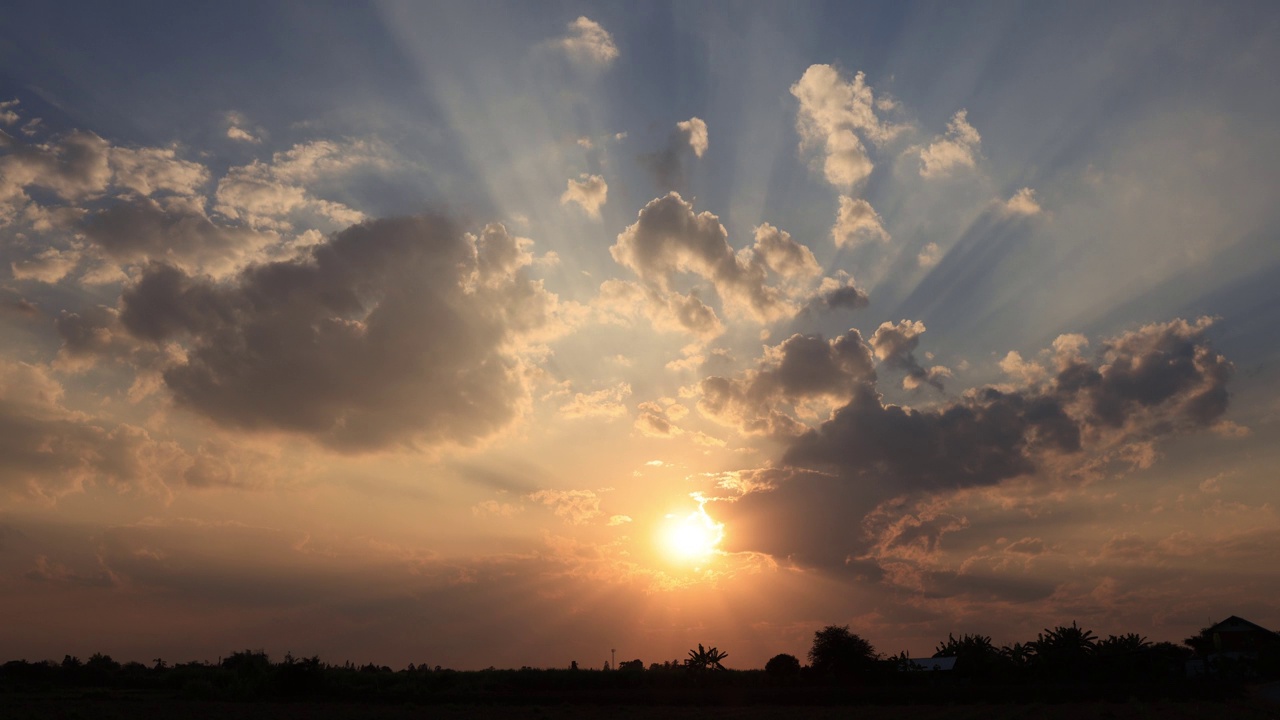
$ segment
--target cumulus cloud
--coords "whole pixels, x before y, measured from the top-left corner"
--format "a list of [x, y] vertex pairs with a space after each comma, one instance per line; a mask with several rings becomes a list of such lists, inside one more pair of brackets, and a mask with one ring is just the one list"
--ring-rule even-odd
[[889, 234], [885, 231], [881, 217], [865, 199], [856, 199], [842, 195], [839, 198], [839, 207], [836, 221], [831, 231], [832, 237], [837, 247], [854, 246], [869, 240], [887, 242], [890, 238]]
[[804, 147], [819, 147], [823, 153], [823, 173], [828, 182], [835, 186], [849, 189], [859, 184], [870, 175], [874, 167], [863, 141], [879, 146], [894, 140], [906, 127], [884, 122], [875, 113], [879, 106], [862, 72], [857, 73], [852, 80], [846, 81], [836, 69], [828, 65], [812, 65], [789, 90], [799, 103], [797, 127]]
[[904, 319], [896, 323], [886, 322], [881, 324], [871, 338], [871, 345], [874, 349], [876, 357], [887, 366], [906, 372], [902, 385], [908, 389], [914, 389], [922, 384], [928, 384], [942, 391], [942, 378], [951, 376], [950, 370], [940, 365], [927, 369], [920, 365], [914, 354], [919, 344], [919, 337], [926, 331], [923, 322]]
[[917, 255], [917, 264], [922, 268], [927, 268], [935, 266], [942, 259], [942, 251], [938, 244], [934, 242], [930, 242], [925, 245]]
[[71, 272], [80, 262], [80, 253], [73, 249], [63, 249], [48, 247], [29, 257], [11, 261], [11, 272], [16, 280], [35, 280], [47, 283], [57, 282]]
[[567, 25], [568, 34], [554, 43], [565, 52], [571, 60], [582, 66], [603, 68], [609, 66], [619, 55], [618, 49], [611, 35], [598, 23], [584, 16], [581, 16]]
[[209, 178], [208, 170], [200, 164], [178, 158], [173, 148], [140, 148], [136, 149], [113, 147], [110, 152], [110, 163], [113, 173], [113, 180], [116, 185], [144, 196], [160, 192], [169, 192], [182, 195], [194, 195]]
[[316, 197], [308, 187], [321, 180], [338, 176], [362, 166], [384, 166], [386, 161], [380, 148], [374, 143], [362, 140], [339, 142], [323, 140], [295, 145], [288, 151], [275, 153], [269, 163], [256, 160], [247, 165], [234, 167], [217, 183], [215, 211], [233, 220], [240, 220], [252, 227], [262, 229], [290, 229], [292, 215], [306, 211], [337, 226], [343, 226], [364, 220], [364, 214], [341, 203]]
[[1017, 191], [1008, 200], [1003, 203], [1002, 210], [1006, 215], [1015, 216], [1034, 216], [1043, 211], [1036, 198], [1036, 194], [1033, 189], [1025, 187]]
[[233, 140], [253, 144], [257, 144], [261, 142], [261, 138], [254, 134], [250, 127], [247, 119], [242, 113], [235, 111], [230, 111], [225, 114], [226, 132], [226, 137]]
[[696, 116], [687, 120], [678, 122], [675, 129], [669, 136], [665, 145], [660, 151], [641, 156], [640, 161], [651, 170], [659, 187], [663, 189], [683, 190], [685, 185], [685, 174], [684, 163], [687, 158], [688, 153], [692, 152], [696, 158], [701, 158], [709, 146], [708, 128], [705, 122]]
[[143, 429], [128, 425], [113, 425], [99, 422], [63, 406], [64, 388], [43, 367], [0, 359], [0, 487], [14, 494], [27, 495], [53, 500], [91, 484], [100, 483], [120, 488], [163, 488], [163, 478], [179, 454], [173, 447], [157, 442]]
[[665, 291], [633, 282], [621, 280], [608, 280], [602, 284], [593, 305], [599, 319], [604, 322], [625, 323], [639, 317], [646, 319], [656, 330], [666, 332], [687, 332], [704, 342], [718, 336], [723, 332], [724, 327], [715, 311], [701, 300], [696, 293], [685, 294], [674, 291]]
[[129, 264], [152, 260], [169, 263], [190, 273], [205, 273], [220, 277], [259, 258], [260, 250], [280, 240], [275, 232], [217, 224], [207, 217], [199, 203], [170, 202], [164, 204], [151, 198], [134, 198], [120, 201], [91, 216], [83, 229], [85, 238], [116, 263]]
[[683, 135], [696, 157], [701, 158], [708, 148], [709, 144], [708, 129], [705, 121], [697, 117], [693, 117], [688, 120], [677, 122], [677, 131]]
[[678, 436], [683, 434], [683, 429], [676, 425], [675, 421], [688, 410], [682, 406], [674, 403], [666, 406], [658, 402], [649, 401], [638, 404], [637, 409], [637, 418], [634, 425], [644, 436], [665, 438]]
[[786, 437], [798, 435], [808, 429], [787, 411], [813, 400], [843, 401], [850, 397], [856, 385], [873, 381], [875, 376], [870, 348], [855, 328], [829, 341], [820, 336], [795, 334], [778, 345], [767, 348], [758, 367], [733, 378], [710, 376], [701, 381], [698, 388], [700, 397], [697, 407], [706, 416], [747, 433]]
[[792, 238], [790, 234], [764, 222], [755, 229], [754, 242], [750, 249], [739, 254], [739, 258], [749, 266], [753, 264], [761, 265], [786, 280], [801, 281], [811, 278], [821, 273], [821, 268], [810, 249]]
[[757, 230], [757, 246], [745, 255], [735, 254], [727, 239], [727, 232], [716, 216], [708, 212], [695, 213], [691, 204], [674, 192], [650, 202], [639, 212], [637, 221], [619, 234], [610, 252], [618, 263], [632, 270], [645, 282], [663, 291], [669, 291], [673, 277], [681, 273], [690, 273], [710, 282], [728, 310], [766, 322], [793, 313], [795, 308], [778, 289], [768, 283], [768, 271], [776, 267], [790, 273], [809, 273], [808, 257], [787, 237], [767, 225]]
[[600, 215], [600, 209], [607, 201], [608, 186], [603, 177], [584, 173], [576, 180], [571, 178], [567, 180], [567, 189], [561, 196], [560, 200], [561, 204], [577, 203], [589, 217], [598, 219]]
[[[1038, 477], [1068, 483], [1076, 471], [1121, 455], [1124, 447], [1210, 427], [1225, 413], [1232, 365], [1210, 347], [1204, 335], [1211, 322], [1178, 320], [1139, 328], [1104, 342], [1095, 361], [1083, 359], [1077, 337], [1062, 341], [1054, 376], [1040, 383], [1019, 388], [982, 387], [935, 408], [915, 409], [886, 403], [871, 380], [851, 384], [852, 397], [825, 422], [794, 439], [771, 472], [770, 489], [747, 492], [717, 506], [717, 517], [740, 528], [739, 537], [762, 539], [755, 549], [817, 565], [877, 573], [868, 555], [873, 543], [886, 541], [888, 529], [914, 527], [917, 538], [927, 524], [936, 538], [951, 521], [935, 510], [921, 514], [929, 497], [966, 488], [992, 486], [1014, 478]], [[908, 513], [917, 518], [905, 524], [898, 521]], [[1019, 546], [1024, 552], [1035, 549], [1031, 542]], [[899, 357], [907, 340], [896, 344]]]
[[935, 137], [931, 144], [919, 151], [921, 163], [919, 172], [922, 177], [929, 178], [943, 177], [959, 169], [974, 167], [979, 150], [981, 138], [978, 132], [967, 122], [967, 111], [962, 109], [956, 112], [948, 124], [945, 134]]
[[[19, 207], [27, 202], [26, 188], [35, 187], [50, 191], [65, 200], [78, 200], [104, 192], [109, 186], [112, 176], [108, 142], [95, 134], [76, 130], [52, 142], [30, 145], [22, 143], [0, 132], [0, 150], [5, 151], [0, 157], [0, 204], [11, 208]], [[0, 212], [0, 218], [7, 213]]]
[[445, 443], [471, 444], [495, 434], [521, 414], [529, 395], [520, 348], [557, 329], [558, 298], [523, 273], [531, 258], [526, 240], [512, 236], [500, 225], [490, 225], [478, 236], [465, 233], [440, 216], [376, 220], [344, 230], [295, 259], [254, 265], [221, 282], [189, 274], [172, 265], [153, 262], [123, 292], [120, 322], [135, 338], [156, 343], [182, 343], [186, 355], [163, 373], [164, 385], [181, 406], [231, 428], [279, 430], [299, 434], [341, 451], [366, 451], [397, 445], [433, 446]]
[[866, 307], [869, 303], [869, 298], [866, 292], [857, 286], [852, 277], [843, 271], [839, 271], [835, 277], [827, 277], [823, 279], [816, 292], [803, 309], [803, 313], [812, 314], [816, 312], [830, 312], [838, 310], [854, 310]]

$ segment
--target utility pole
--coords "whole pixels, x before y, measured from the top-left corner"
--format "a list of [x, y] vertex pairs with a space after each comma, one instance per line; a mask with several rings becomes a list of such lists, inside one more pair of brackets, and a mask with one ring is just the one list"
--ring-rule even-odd
[[615, 670], [617, 669], [616, 662], [616, 649], [611, 648], [611, 668]]

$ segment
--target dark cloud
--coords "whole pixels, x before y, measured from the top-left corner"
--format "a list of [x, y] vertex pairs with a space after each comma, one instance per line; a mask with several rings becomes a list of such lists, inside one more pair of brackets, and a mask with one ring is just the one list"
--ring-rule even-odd
[[922, 384], [928, 384], [939, 390], [943, 389], [941, 378], [949, 376], [949, 370], [943, 367], [923, 368], [913, 354], [919, 344], [919, 337], [926, 331], [923, 322], [903, 319], [897, 323], [885, 322], [881, 324], [871, 338], [871, 344], [875, 351], [876, 357], [888, 366], [904, 371], [906, 375], [903, 382], [905, 388], [912, 389]]
[[84, 229], [85, 236], [113, 260], [126, 263], [149, 259], [170, 263], [193, 272], [225, 271], [233, 265], [247, 264], [257, 250], [276, 239], [274, 235], [267, 235], [245, 228], [215, 225], [197, 204], [184, 201], [171, 201], [167, 207], [150, 198], [133, 198], [116, 203], [91, 217]]
[[803, 256], [804, 252], [786, 235], [766, 225], [757, 231], [758, 240], [751, 253], [741, 256], [729, 245], [727, 232], [717, 216], [709, 212], [695, 213], [692, 205], [675, 192], [649, 202], [638, 214], [637, 221], [618, 235], [616, 244], [609, 251], [618, 263], [631, 269], [645, 282], [664, 291], [670, 290], [673, 277], [681, 273], [691, 273], [710, 281], [725, 305], [763, 320], [775, 319], [794, 310], [778, 290], [768, 282], [769, 261], [787, 268], [785, 256], [792, 253]]
[[26, 318], [32, 318], [39, 315], [39, 310], [37, 305], [19, 293], [9, 288], [0, 287], [0, 316], [11, 315]]
[[21, 363], [13, 364], [0, 361], [0, 488], [18, 494], [55, 498], [94, 483], [104, 483], [121, 488], [159, 485], [162, 469], [173, 454], [172, 448], [157, 442], [143, 429], [127, 425], [108, 425], [67, 410], [59, 404], [64, 390], [42, 368]]
[[187, 357], [164, 372], [164, 382], [179, 404], [226, 426], [296, 432], [343, 451], [371, 450], [399, 444], [471, 443], [493, 434], [516, 418], [529, 397], [516, 348], [537, 333], [550, 331], [556, 298], [522, 273], [531, 260], [524, 240], [509, 235], [502, 226], [490, 226], [478, 236], [464, 233], [442, 217], [417, 217], [372, 221], [344, 230], [298, 259], [253, 266], [222, 283], [168, 265], [154, 263], [123, 293], [121, 323], [136, 337], [156, 342], [177, 341], [186, 345]]
[[[873, 373], [852, 384], [850, 399], [827, 421], [791, 440], [768, 484], [724, 504], [720, 516], [734, 528], [740, 522], [751, 522], [750, 548], [838, 567], [847, 558], [866, 557], [873, 544], [886, 546], [922, 542], [923, 551], [932, 552], [949, 519], [922, 515], [909, 523], [885, 521], [885, 513], [906, 517], [906, 506], [883, 505], [896, 498], [924, 497], [966, 487], [992, 486], [1006, 480], [1088, 463], [1131, 439], [1148, 441], [1210, 425], [1225, 412], [1231, 364], [1211, 349], [1204, 335], [1210, 321], [1176, 321], [1144, 327], [1105, 342], [1096, 365], [1075, 354], [1078, 343], [1061, 343], [1060, 371], [1055, 381], [1022, 389], [983, 388], [965, 393], [960, 399], [926, 410], [886, 404], [875, 388]], [[908, 356], [914, 345], [906, 332], [880, 337], [884, 358]], [[713, 377], [704, 383], [704, 393], [711, 389], [710, 409], [726, 402]], [[875, 529], [866, 523], [875, 509]]]
[[787, 436], [797, 435], [804, 427], [783, 412], [782, 403], [795, 405], [812, 399], [827, 398], [842, 400], [855, 393], [857, 387], [874, 381], [875, 376], [870, 349], [855, 328], [830, 341], [818, 335], [795, 334], [775, 347], [768, 348], [760, 367], [737, 378], [709, 377], [700, 383], [701, 398], [697, 405], [701, 412], [723, 423], [739, 427], [745, 432]]

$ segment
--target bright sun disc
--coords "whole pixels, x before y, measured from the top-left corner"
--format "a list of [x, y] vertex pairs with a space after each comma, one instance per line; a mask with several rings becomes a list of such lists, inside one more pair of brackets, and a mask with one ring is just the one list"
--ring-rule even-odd
[[704, 559], [712, 554], [723, 536], [723, 526], [715, 522], [700, 509], [684, 518], [670, 517], [664, 538], [667, 551], [676, 558], [684, 560], [693, 560]]

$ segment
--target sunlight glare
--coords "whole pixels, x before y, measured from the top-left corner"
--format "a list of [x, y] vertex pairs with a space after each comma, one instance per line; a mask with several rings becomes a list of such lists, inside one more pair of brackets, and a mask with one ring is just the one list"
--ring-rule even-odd
[[705, 560], [717, 551], [717, 546], [723, 538], [723, 524], [713, 520], [701, 505], [698, 509], [682, 518], [676, 515], [667, 515], [668, 521], [663, 534], [663, 543], [668, 554], [676, 559], [684, 561], [696, 561]]

